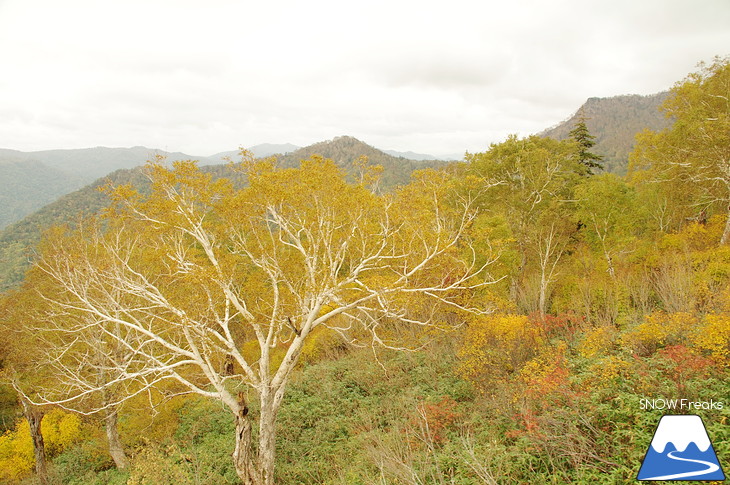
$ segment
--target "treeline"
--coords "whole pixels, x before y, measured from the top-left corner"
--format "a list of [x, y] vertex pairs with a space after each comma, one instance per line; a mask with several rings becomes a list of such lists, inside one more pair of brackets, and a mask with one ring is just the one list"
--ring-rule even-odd
[[[730, 180], [727, 165], [730, 155], [730, 61], [717, 58], [675, 85], [663, 108], [675, 121], [671, 128], [639, 135], [627, 177], [600, 172], [591, 135], [578, 123], [568, 140], [514, 136], [445, 169], [418, 171], [410, 184], [390, 194], [377, 193], [379, 170], [360, 161], [360, 177], [352, 182], [331, 162], [315, 156], [297, 168], [277, 168], [269, 161], [246, 160], [237, 169], [238, 182], [206, 174], [191, 163], [147, 166], [148, 190], [125, 185], [109, 190], [114, 203], [104, 218], [48, 233], [23, 287], [3, 299], [4, 371], [24, 399], [27, 418], [0, 438], [0, 462], [5, 481], [22, 481], [35, 465], [39, 478], [66, 483], [633, 483], [662, 410], [644, 410], [641, 399], [686, 399], [692, 402], [725, 401], [730, 394]], [[730, 408], [700, 409], [721, 464], [730, 457], [726, 426]], [[40, 434], [47, 438], [50, 469], [39, 469], [38, 445]], [[31, 423], [45, 413], [39, 433]]]

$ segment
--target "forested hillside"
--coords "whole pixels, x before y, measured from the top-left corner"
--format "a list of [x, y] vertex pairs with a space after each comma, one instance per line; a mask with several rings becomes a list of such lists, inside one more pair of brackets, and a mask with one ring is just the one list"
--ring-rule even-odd
[[381, 187], [385, 190], [389, 190], [399, 185], [404, 185], [408, 183], [412, 172], [419, 169], [432, 168], [444, 166], [446, 162], [435, 160], [424, 160], [418, 161], [390, 155], [353, 137], [347, 136], [339, 136], [332, 140], [320, 142], [297, 150], [279, 158], [280, 164], [285, 167], [292, 167], [297, 165], [300, 160], [306, 159], [316, 154], [331, 159], [351, 176], [355, 177], [358, 171], [356, 164], [361, 157], [367, 157], [369, 164], [383, 166], [381, 181]]
[[[169, 153], [144, 147], [122, 148], [97, 147], [85, 149], [51, 150], [31, 152], [22, 152], [14, 150], [0, 149], [0, 179], [2, 186], [0, 193], [0, 229], [21, 219], [60, 197], [93, 182], [97, 179], [117, 170], [128, 169], [142, 165], [157, 154], [166, 155], [173, 159], [187, 159], [196, 158], [182, 153]], [[199, 158], [203, 164], [210, 161], [204, 158]]]
[[[33, 257], [32, 251], [45, 230], [53, 225], [75, 223], [79, 217], [99, 213], [110, 201], [99, 189], [106, 184], [132, 184], [138, 187], [146, 186], [149, 182], [138, 169], [115, 171], [78, 190], [66, 195], [4, 229], [0, 230], [0, 291], [4, 291], [18, 284]], [[417, 169], [446, 165], [445, 162], [435, 161], [418, 162], [388, 155], [352, 137], [339, 137], [332, 141], [318, 143], [279, 157], [277, 163], [283, 167], [293, 167], [314, 154], [319, 154], [332, 159], [348, 174], [351, 180], [361, 175], [362, 168], [356, 165], [362, 156], [368, 157], [370, 165], [379, 165], [383, 167], [380, 189], [391, 190], [394, 186], [406, 184], [412, 172]], [[42, 170], [31, 162], [24, 161], [22, 167], [39, 168], [39, 172], [30, 175], [24, 171], [18, 175], [27, 183], [35, 183], [44, 176], [53, 177], [57, 173], [52, 170]], [[226, 162], [216, 165], [206, 165], [204, 170], [218, 177], [230, 177], [232, 173]], [[143, 161], [138, 163], [146, 149], [139, 148], [128, 151], [120, 148], [113, 153], [129, 155], [134, 154], [132, 163], [143, 165]], [[226, 157], [234, 161], [240, 158], [237, 152], [224, 152], [197, 162], [201, 165]], [[272, 147], [283, 148], [297, 148], [292, 145], [258, 145], [258, 154], [267, 153]], [[178, 153], [165, 156], [168, 161], [191, 158]], [[66, 154], [69, 160], [78, 160], [76, 150]], [[20, 200], [35, 192], [23, 190]], [[117, 164], [118, 158], [112, 157], [104, 163]], [[45, 198], [39, 197], [32, 205], [36, 205]], [[97, 153], [99, 149], [94, 149], [95, 156], [103, 157]], [[64, 159], [56, 154], [56, 161]], [[52, 181], [47, 187], [54, 186]], [[57, 182], [65, 179], [57, 178]], [[9, 188], [11, 195], [14, 190]]]
[[660, 106], [667, 99], [668, 93], [664, 92], [647, 96], [635, 95], [624, 95], [605, 98], [589, 98], [572, 117], [556, 126], [543, 131], [540, 135], [562, 140], [568, 138], [570, 131], [580, 119], [584, 118], [587, 127], [596, 138], [595, 153], [604, 157], [604, 167], [606, 171], [622, 175], [627, 174], [629, 155], [635, 144], [635, 136], [645, 129], [658, 131], [670, 126], [671, 122], [660, 110]]
[[[233, 165], [201, 168], [190, 160], [149, 162], [141, 171], [123, 172], [104, 191], [110, 202], [102, 216], [85, 214], [70, 226], [49, 229], [38, 244], [36, 261], [19, 287], [0, 298], [1, 418], [8, 430], [0, 437], [0, 482], [22, 484], [415, 484], [634, 484], [660, 418], [665, 414], [700, 415], [721, 465], [730, 461], [730, 170], [730, 59], [718, 58], [676, 83], [661, 106], [675, 123], [637, 136], [627, 175], [593, 171], [590, 137], [511, 136], [455, 163], [411, 172], [409, 182], [383, 192], [402, 175], [372, 164], [394, 162], [353, 138], [343, 137], [296, 152], [304, 161], [243, 158]], [[667, 459], [703, 465], [686, 472], [698, 479], [711, 470], [678, 445], [666, 448]]]
[[40, 162], [32, 160], [24, 160], [0, 155], [0, 180], [3, 186], [0, 196], [0, 229], [51, 202], [63, 195], [77, 188], [82, 184], [81, 177], [48, 166]]

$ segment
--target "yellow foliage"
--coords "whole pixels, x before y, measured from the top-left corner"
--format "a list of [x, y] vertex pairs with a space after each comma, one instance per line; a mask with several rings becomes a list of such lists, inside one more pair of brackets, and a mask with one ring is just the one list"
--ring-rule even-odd
[[569, 371], [566, 366], [565, 353], [568, 345], [561, 340], [557, 345], [544, 348], [542, 352], [524, 365], [519, 372], [519, 381], [522, 385], [523, 391], [514, 394], [513, 399], [516, 400], [525, 396], [542, 407], [563, 399], [570, 393]]
[[589, 380], [586, 384], [594, 388], [610, 388], [615, 385], [616, 379], [625, 375], [629, 372], [631, 364], [620, 357], [614, 355], [610, 355], [597, 361], [590, 366], [587, 373]]
[[41, 428], [46, 448], [46, 452], [50, 455], [56, 455], [76, 442], [82, 437], [82, 422], [78, 415], [69, 413], [58, 409], [54, 409], [46, 413], [41, 423]]
[[319, 360], [330, 353], [342, 344], [342, 339], [335, 330], [321, 326], [314, 329], [304, 343], [302, 348], [301, 357], [301, 361], [311, 363]]
[[704, 224], [693, 222], [684, 226], [679, 232], [664, 235], [659, 243], [660, 249], [668, 250], [672, 249], [679, 250], [687, 250], [694, 251], [710, 249], [716, 247], [719, 240], [722, 234], [725, 222], [725, 215], [714, 215]]
[[34, 466], [34, 452], [28, 422], [24, 419], [16, 427], [15, 431], [7, 431], [4, 435], [0, 437], [0, 481], [4, 483], [16, 481], [29, 474]]
[[141, 450], [135, 458], [127, 485], [154, 485], [162, 483], [193, 483], [191, 472], [190, 458], [183, 455], [181, 451], [177, 445], [162, 446], [151, 444]]
[[624, 344], [641, 355], [648, 355], [654, 352], [658, 348], [668, 345], [678, 344], [690, 338], [698, 326], [698, 320], [694, 315], [684, 312], [669, 313], [661, 312], [655, 312], [645, 317], [645, 321], [622, 335], [621, 339]]
[[730, 246], [721, 246], [694, 253], [692, 259], [695, 272], [693, 280], [694, 290], [696, 297], [701, 309], [706, 313], [722, 311], [727, 311], [729, 301], [728, 299], [730, 287]]
[[723, 288], [719, 293], [717, 297], [718, 307], [719, 305], [719, 311], [723, 313], [730, 313], [730, 286]]
[[616, 331], [613, 326], [606, 325], [595, 328], [586, 333], [578, 348], [580, 355], [586, 358], [592, 358], [604, 353], [605, 351], [609, 349], [615, 337]]
[[730, 365], [730, 315], [724, 314], [715, 315], [711, 314], [705, 316], [701, 329], [697, 334], [694, 340], [695, 344], [701, 349], [708, 351], [718, 362], [726, 365]]
[[475, 318], [466, 329], [463, 345], [459, 352], [462, 361], [460, 371], [464, 376], [473, 380], [482, 380], [487, 377], [506, 373], [510, 374], [518, 370], [521, 365], [532, 357], [541, 345], [540, 329], [524, 315], [508, 314], [494, 314]]
[[[30, 474], [35, 464], [34, 450], [28, 421], [24, 419], [17, 424], [16, 430], [8, 431], [0, 438], [0, 482], [5, 483], [16, 481]], [[77, 415], [56, 409], [54, 409], [46, 413], [41, 423], [41, 428], [47, 453], [52, 456], [57, 454], [76, 442], [82, 437], [81, 420]]]
[[[180, 409], [184, 407], [188, 401], [196, 398], [185, 395], [170, 399], [162, 392], [153, 392], [149, 394], [141, 394], [127, 401], [124, 408], [124, 412], [120, 417], [118, 424], [121, 437], [125, 445], [136, 448], [142, 446], [146, 440], [154, 442], [162, 442], [174, 434], [179, 425], [179, 419]], [[148, 412], [150, 404], [154, 405], [154, 413]]]

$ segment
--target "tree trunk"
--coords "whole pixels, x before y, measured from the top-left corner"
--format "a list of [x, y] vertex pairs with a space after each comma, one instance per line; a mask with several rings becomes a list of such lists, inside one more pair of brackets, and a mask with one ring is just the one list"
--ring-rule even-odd
[[259, 425], [259, 439], [258, 462], [262, 485], [274, 485], [274, 479], [275, 460], [276, 418], [276, 409], [269, 395], [262, 399], [261, 413]]
[[235, 415], [236, 435], [235, 448], [233, 454], [233, 458], [234, 466], [239, 477], [244, 485], [258, 485], [261, 483], [257, 474], [253, 456], [251, 420], [249, 414], [249, 410], [243, 397], [243, 393], [239, 393], [239, 412]]
[[234, 464], [237, 474], [245, 485], [274, 485], [276, 430], [276, 417], [281, 397], [276, 398], [269, 394], [262, 394], [260, 398], [261, 408], [259, 420], [258, 447], [255, 453], [253, 448], [251, 418], [242, 393], [239, 393], [239, 411], [235, 418], [236, 422], [236, 443], [233, 455]]
[[546, 300], [547, 284], [544, 278], [545, 277], [541, 277], [541, 281], [539, 291], [538, 309], [541, 320], [544, 321], [546, 313]]
[[721, 238], [720, 244], [723, 245], [727, 244], [730, 240], [730, 205], [728, 208], [728, 215], [727, 217], [725, 226], [724, 231]]
[[106, 432], [108, 441], [109, 452], [114, 462], [117, 469], [122, 470], [126, 469], [128, 465], [128, 461], [123, 448], [118, 431], [117, 420], [117, 412], [115, 410], [106, 416], [105, 421]]
[[44, 415], [44, 411], [32, 405], [23, 399], [21, 400], [23, 407], [25, 416], [29, 424], [30, 432], [34, 446], [35, 464], [35, 470], [40, 484], [45, 485], [48, 483], [48, 479], [44, 441], [41, 429], [41, 422]]

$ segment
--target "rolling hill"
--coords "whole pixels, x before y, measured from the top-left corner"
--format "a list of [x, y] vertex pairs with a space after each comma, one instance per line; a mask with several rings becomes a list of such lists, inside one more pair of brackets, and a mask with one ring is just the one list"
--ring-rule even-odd
[[[53, 225], [72, 224], [81, 216], [98, 213], [109, 203], [105, 195], [97, 189], [110, 182], [116, 185], [130, 183], [141, 188], [148, 182], [139, 168], [125, 168], [113, 172], [73, 192], [64, 195], [0, 231], [0, 293], [18, 284], [33, 257], [33, 249], [40, 239], [43, 231]], [[280, 165], [286, 167], [298, 166], [301, 160], [316, 154], [332, 159], [349, 174], [354, 173], [353, 162], [363, 155], [368, 156], [371, 164], [380, 164], [384, 167], [382, 188], [387, 190], [397, 185], [408, 183], [410, 175], [415, 169], [443, 166], [446, 162], [436, 161], [419, 162], [389, 155], [352, 137], [343, 136], [296, 150], [279, 158]], [[204, 170], [209, 171], [216, 177], [231, 175], [229, 169], [225, 164], [205, 165]], [[134, 158], [125, 156], [123, 149], [113, 149], [123, 163], [136, 163]], [[169, 160], [193, 158], [181, 153], [167, 154]], [[202, 157], [201, 165], [208, 164], [214, 157]], [[143, 150], [139, 147], [128, 151], [142, 154]], [[27, 167], [35, 166], [26, 160]], [[83, 166], [83, 161], [72, 162]], [[57, 161], [63, 158], [55, 154]]]
[[633, 148], [636, 134], [646, 129], [658, 131], [671, 125], [671, 120], [667, 119], [659, 109], [661, 105], [668, 96], [668, 91], [656, 94], [644, 96], [638, 95], [625, 95], [606, 98], [589, 98], [570, 118], [555, 126], [543, 131], [539, 135], [560, 140], [567, 138], [570, 131], [581, 116], [585, 118], [588, 129], [595, 138], [596, 144], [592, 151], [604, 157], [604, 167], [606, 171], [622, 175], [626, 174], [629, 154]]
[[213, 163], [205, 157], [195, 157], [181, 153], [171, 153], [139, 146], [130, 148], [114, 148], [100, 147], [83, 149], [51, 150], [28, 152], [4, 149], [0, 149], [0, 180], [2, 184], [0, 195], [0, 229], [18, 220], [51, 202], [63, 195], [80, 188], [116, 170], [127, 169], [142, 165], [157, 154], [164, 155], [171, 159], [194, 159], [201, 160], [201, 164]]
[[355, 138], [348, 136], [340, 136], [330, 140], [321, 142], [302, 148], [278, 158], [280, 165], [286, 167], [298, 165], [300, 160], [308, 158], [316, 154], [334, 160], [343, 169], [350, 174], [354, 173], [353, 163], [363, 156], [367, 156], [370, 165], [382, 165], [384, 170], [381, 183], [383, 189], [388, 190], [398, 185], [408, 184], [412, 171], [425, 168], [434, 168], [445, 166], [446, 162], [437, 160], [419, 161], [390, 155]]

